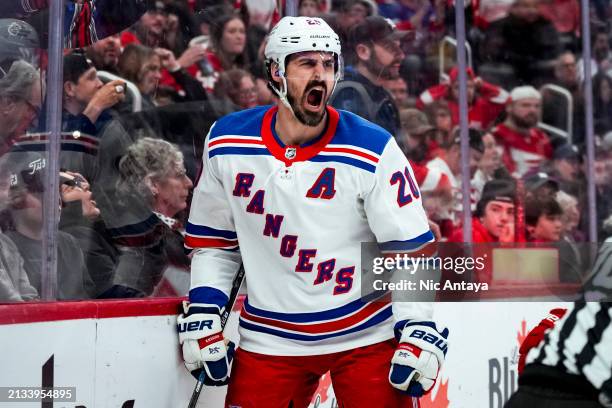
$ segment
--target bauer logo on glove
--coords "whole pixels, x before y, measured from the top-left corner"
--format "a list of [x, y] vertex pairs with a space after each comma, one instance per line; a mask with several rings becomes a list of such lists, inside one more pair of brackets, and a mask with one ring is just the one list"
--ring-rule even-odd
[[448, 348], [447, 339], [449, 330], [445, 329], [439, 334], [434, 323], [426, 322], [420, 322], [412, 323], [403, 321], [399, 323], [399, 344], [391, 361], [391, 367], [389, 375], [389, 382], [396, 388], [414, 397], [420, 397], [431, 390], [435, 383]]
[[226, 344], [222, 332], [219, 309], [216, 305], [198, 304], [190, 304], [184, 308], [184, 313], [177, 317], [177, 327], [179, 334], [179, 341], [182, 346], [183, 356], [185, 365], [195, 378], [200, 379], [203, 369], [205, 374], [204, 383], [208, 385], [224, 385], [228, 383], [229, 369], [233, 356], [234, 347], [233, 343]]

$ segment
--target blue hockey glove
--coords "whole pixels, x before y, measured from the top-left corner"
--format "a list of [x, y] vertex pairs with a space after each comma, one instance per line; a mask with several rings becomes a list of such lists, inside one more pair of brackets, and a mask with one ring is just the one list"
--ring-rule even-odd
[[392, 386], [414, 397], [421, 397], [433, 388], [448, 348], [447, 342], [448, 332], [446, 328], [439, 333], [434, 322], [417, 322], [403, 321], [396, 324], [396, 335], [400, 341], [392, 359], [389, 380]]
[[184, 363], [186, 367], [196, 379], [199, 379], [203, 369], [205, 374], [204, 384], [217, 386], [224, 385], [228, 383], [230, 365], [233, 358], [234, 346], [231, 342], [227, 345], [224, 340], [220, 319], [219, 306], [206, 304], [189, 304], [185, 309], [183, 314], [178, 315], [177, 326], [179, 334], [179, 342], [182, 346]]

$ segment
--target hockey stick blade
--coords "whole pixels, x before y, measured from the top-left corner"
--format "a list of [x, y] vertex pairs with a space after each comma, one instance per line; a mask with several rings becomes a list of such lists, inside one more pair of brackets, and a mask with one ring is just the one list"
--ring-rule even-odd
[[[241, 264], [241, 266], [233, 280], [232, 287], [228, 300], [221, 315], [221, 324], [222, 330], [224, 330], [236, 300], [245, 275], [244, 267]], [[196, 406], [206, 378], [205, 370], [203, 368], [194, 388], [188, 407], [189, 408], [196, 408]]]

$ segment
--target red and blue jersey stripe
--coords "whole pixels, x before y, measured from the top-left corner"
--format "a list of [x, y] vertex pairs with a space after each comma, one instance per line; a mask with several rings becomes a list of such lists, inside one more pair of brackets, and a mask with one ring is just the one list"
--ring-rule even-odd
[[212, 228], [207, 226], [199, 225], [188, 222], [186, 226], [185, 244], [184, 244], [187, 249], [205, 248], [215, 248], [229, 250], [234, 250], [238, 248], [238, 240], [236, 232], [232, 231]]
[[223, 135], [215, 138], [209, 141], [208, 147], [209, 149], [209, 159], [218, 155], [266, 155], [270, 156], [271, 155], [260, 136]]
[[392, 309], [388, 296], [377, 300], [366, 302], [360, 299], [334, 309], [324, 311], [303, 313], [283, 313], [269, 311], [257, 308], [249, 304], [248, 299], [245, 303], [241, 312], [239, 325], [245, 329], [289, 339], [305, 341], [317, 341], [342, 336], [361, 331], [379, 324], [392, 317]]
[[396, 254], [407, 254], [412, 256], [433, 257], [437, 252], [437, 244], [435, 241], [435, 237], [431, 231], [427, 231], [427, 232], [409, 240], [400, 240], [378, 243], [381, 253], [388, 257], [392, 257]]

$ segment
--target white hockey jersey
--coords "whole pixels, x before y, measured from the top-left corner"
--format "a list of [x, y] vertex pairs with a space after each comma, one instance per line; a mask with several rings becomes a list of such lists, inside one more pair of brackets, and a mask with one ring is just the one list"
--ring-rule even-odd
[[196, 303], [214, 303], [222, 307], [227, 301], [234, 275], [243, 261], [248, 292], [239, 323], [240, 347], [248, 351], [272, 355], [314, 355], [338, 352], [392, 339], [394, 319], [431, 320], [431, 305], [424, 303], [397, 303], [393, 305], [388, 301], [365, 301], [361, 299], [361, 242], [378, 242], [382, 250], [398, 252], [435, 240], [427, 222], [411, 167], [392, 136], [383, 129], [351, 113], [328, 108], [328, 125], [321, 136], [303, 146], [284, 146], [274, 131], [277, 108], [267, 106], [234, 113], [218, 120], [207, 135], [203, 160], [203, 170], [194, 192], [185, 243], [188, 248], [193, 249], [190, 301]]

